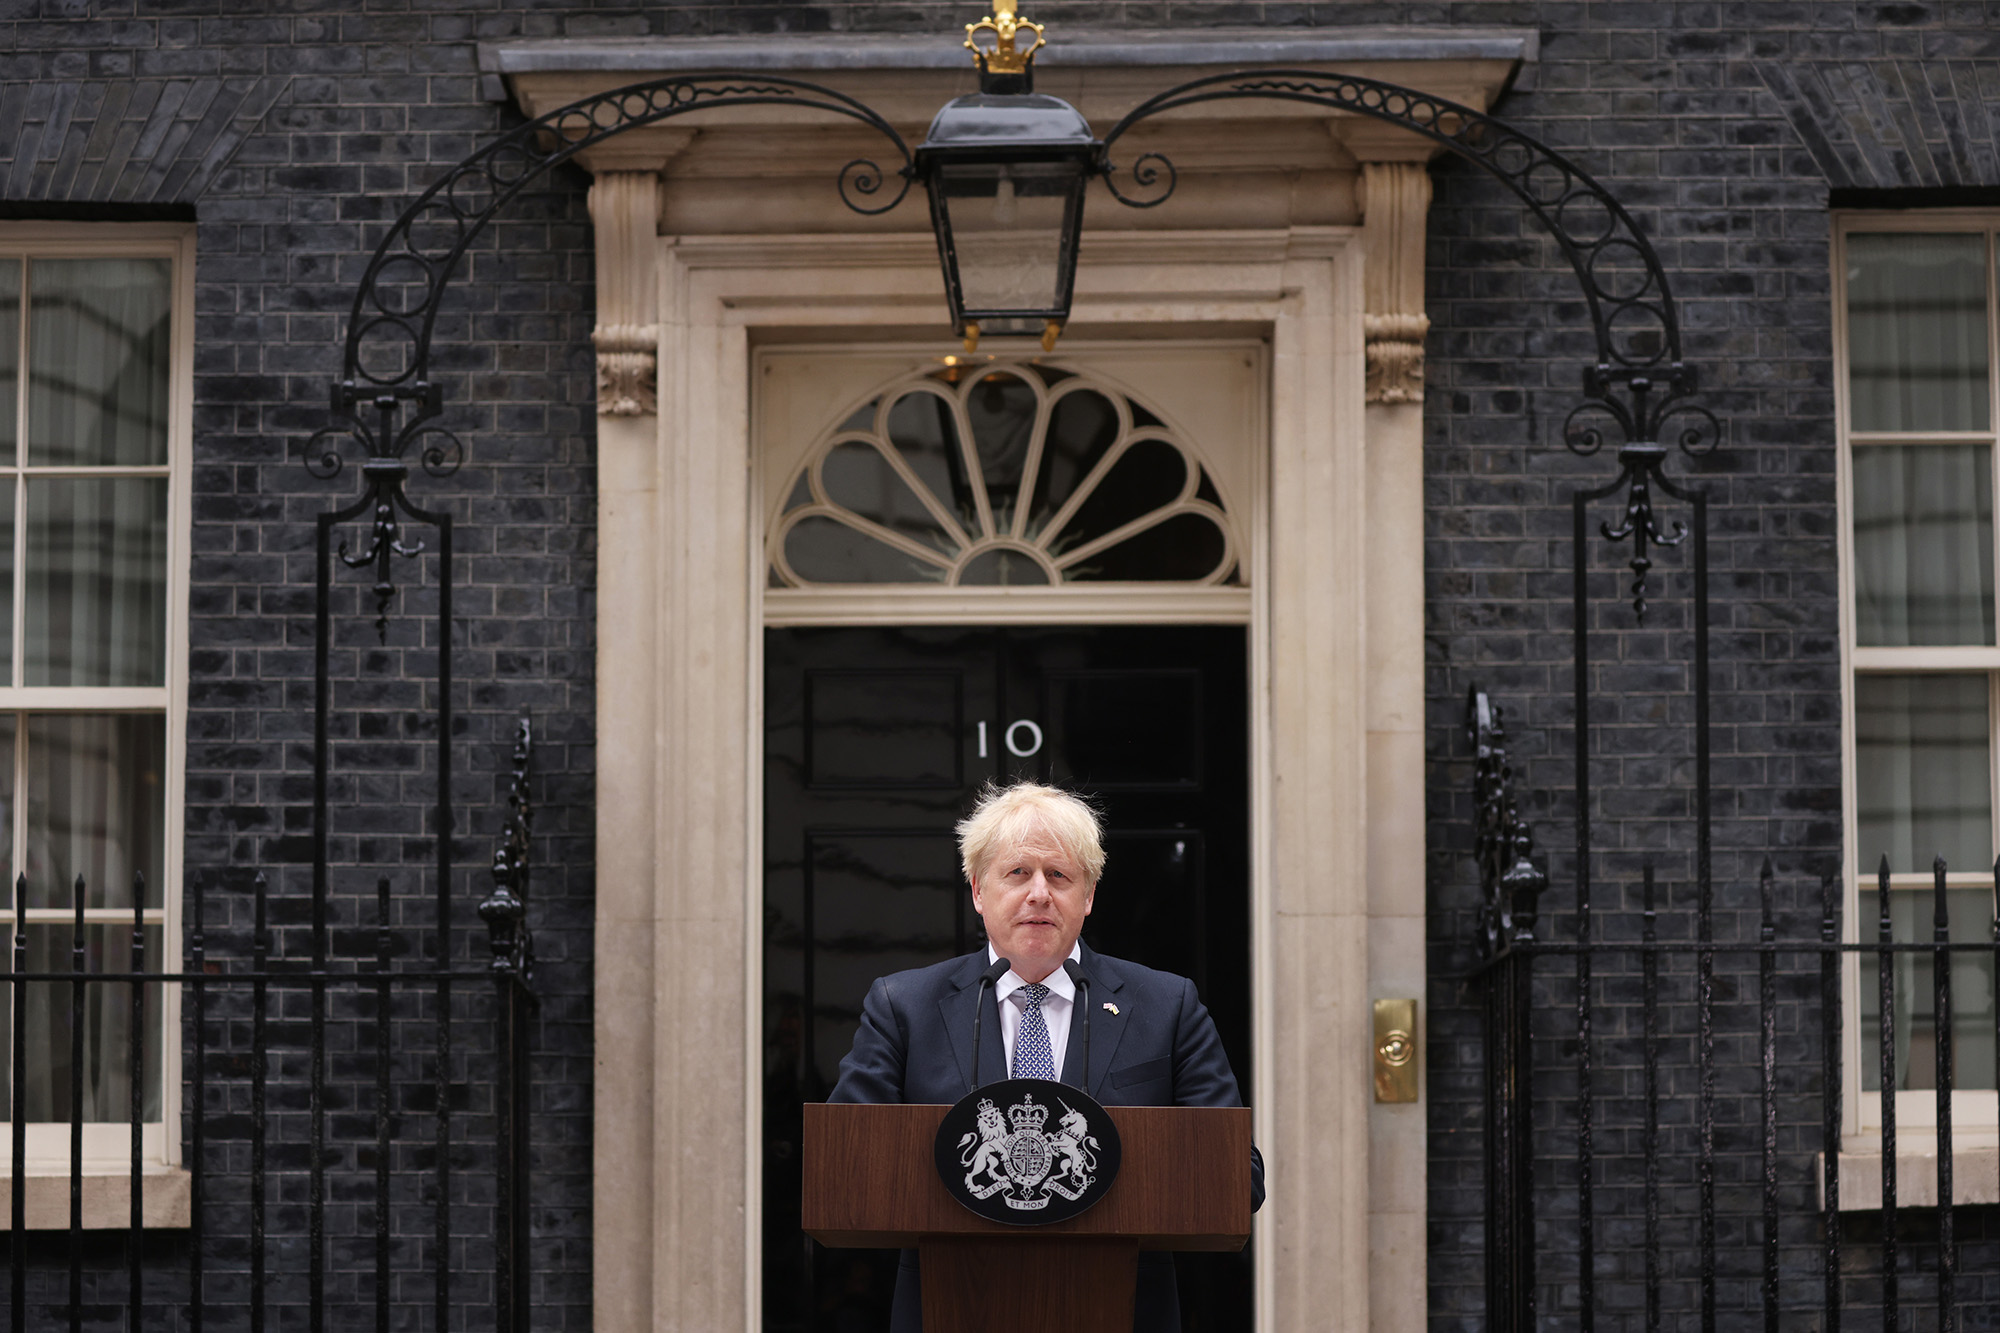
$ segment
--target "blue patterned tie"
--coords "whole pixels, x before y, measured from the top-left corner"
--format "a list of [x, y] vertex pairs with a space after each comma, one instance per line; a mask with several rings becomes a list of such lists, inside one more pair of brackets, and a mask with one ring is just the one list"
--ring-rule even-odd
[[1013, 1077], [1053, 1080], [1055, 1076], [1050, 1038], [1041, 1004], [1050, 993], [1048, 987], [1040, 984], [1026, 984], [1018, 989], [1026, 998], [1016, 1042]]

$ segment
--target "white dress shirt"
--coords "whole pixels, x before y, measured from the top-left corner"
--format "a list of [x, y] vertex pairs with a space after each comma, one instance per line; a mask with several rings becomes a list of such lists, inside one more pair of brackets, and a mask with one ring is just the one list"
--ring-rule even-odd
[[[1076, 989], [1066, 970], [1059, 968], [1041, 982], [1050, 992], [1042, 1001], [1041, 1011], [1047, 1025], [1054, 1075], [1061, 1080]], [[1008, 1076], [1012, 1076], [1017, 1037], [1028, 997], [1019, 993], [1027, 982], [1011, 969], [996, 984], [995, 992], [999, 1006]], [[999, 959], [995, 948], [988, 943], [989, 965]], [[1069, 958], [1080, 962], [1080, 946], [1073, 944]]]

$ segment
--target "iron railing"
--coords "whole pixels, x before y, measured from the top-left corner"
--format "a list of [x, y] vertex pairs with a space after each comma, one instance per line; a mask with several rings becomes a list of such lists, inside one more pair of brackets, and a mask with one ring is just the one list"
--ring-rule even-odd
[[[130, 968], [90, 968], [83, 879], [74, 882], [74, 929], [68, 970], [30, 972], [25, 875], [15, 882], [11, 962], [4, 989], [11, 1013], [9, 1330], [209, 1326], [260, 1331], [273, 1326], [403, 1328], [429, 1326], [525, 1328], [528, 1020], [535, 1005], [525, 919], [531, 817], [531, 734], [524, 718], [515, 742], [509, 818], [494, 867], [494, 892], [478, 909], [491, 928], [492, 965], [452, 956], [449, 894], [425, 922], [422, 895], [397, 893], [390, 877], [377, 877], [369, 921], [353, 896], [333, 900], [321, 875], [309, 899], [274, 893], [264, 873], [232, 892], [201, 873], [189, 876], [184, 899], [184, 967], [167, 971], [148, 951], [144, 883], [135, 884]], [[69, 1007], [66, 1227], [29, 1229], [29, 994], [37, 986]], [[98, 1053], [97, 1061], [123, 1059], [131, 1086], [123, 1236], [84, 1197], [104, 1166], [85, 1157], [85, 1012], [110, 1002], [130, 1005], [125, 1050]], [[189, 1188], [187, 1223], [148, 1234], [145, 1199], [171, 1169], [159, 1148], [145, 1145], [148, 1097], [180, 1103], [179, 1165]], [[181, 1007], [182, 1084], [157, 1087], [170, 1061], [147, 1070], [147, 1045], [162, 1049], [168, 999]], [[211, 930], [216, 895], [247, 902], [249, 929]], [[455, 1188], [455, 1170], [482, 1183]]]
[[[1571, 905], [1567, 931], [1539, 930], [1547, 879], [1528, 857], [1533, 840], [1514, 803], [1502, 710], [1475, 690], [1466, 725], [1478, 759], [1479, 857], [1486, 904], [1487, 1288], [1489, 1328], [1524, 1330], [1550, 1320], [1590, 1330], [1608, 1312], [1656, 1330], [1668, 1316], [1698, 1315], [1701, 1328], [1740, 1327], [1758, 1313], [1769, 1331], [1800, 1310], [1818, 1314], [1822, 1330], [1865, 1312], [1892, 1330], [1925, 1306], [1944, 1331], [1991, 1299], [1961, 1293], [1954, 1153], [1955, 1032], [1952, 959], [1990, 956], [2000, 977], [2000, 863], [1993, 867], [1995, 917], [1985, 939], [1952, 939], [1944, 859], [1934, 861], [1931, 939], [1894, 939], [1887, 858], [1878, 868], [1879, 910], [1866, 938], [1842, 939], [1839, 889], [1824, 877], [1811, 932], [1781, 936], [1775, 870], [1767, 858], [1758, 881], [1756, 938], [1718, 940], [1713, 892], [1671, 908], [1650, 866], [1641, 874], [1639, 919], [1593, 905], [1587, 890]], [[1932, 963], [1936, 1193], [1919, 1236], [1898, 1193], [1896, 964], [1917, 957]], [[1880, 1123], [1879, 1214], [1865, 1238], [1842, 1205], [1843, 997], [1849, 958], [1875, 963], [1878, 1030], [1873, 1049]], [[1717, 995], [1718, 959], [1724, 981], [1755, 980], [1755, 1006]], [[1717, 1111], [1749, 1102], [1757, 1114], [1719, 1135]], [[1754, 1088], [1746, 1087], [1746, 1063], [1718, 1048], [1744, 1045], [1754, 1040]], [[1574, 1153], [1537, 1152], [1573, 1129]], [[1981, 1280], [2000, 1281], [2000, 1251], [1994, 1251]], [[1816, 1186], [1817, 1206], [1800, 1210], [1798, 1196]], [[1995, 1043], [2000, 1052], [2000, 994], [1995, 994]], [[1802, 1069], [1780, 1054], [1817, 1056]], [[1780, 1029], [1815, 1010], [1818, 1022]], [[1812, 1225], [1786, 1228], [1801, 1210]], [[1756, 1296], [1739, 1299], [1753, 1273]]]

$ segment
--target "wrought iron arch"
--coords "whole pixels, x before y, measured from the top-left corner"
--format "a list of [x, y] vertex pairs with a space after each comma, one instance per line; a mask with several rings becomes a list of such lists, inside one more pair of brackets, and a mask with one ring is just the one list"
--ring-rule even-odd
[[[1713, 451], [1721, 425], [1709, 410], [1686, 400], [1697, 388], [1696, 370], [1684, 360], [1680, 325], [1663, 263], [1623, 203], [1578, 164], [1505, 122], [1467, 106], [1376, 79], [1281, 68], [1213, 76], [1168, 89], [1135, 107], [1105, 134], [1101, 168], [1112, 195], [1130, 207], [1155, 207], [1172, 195], [1177, 177], [1170, 160], [1156, 150], [1140, 154], [1129, 171], [1138, 195], [1120, 189], [1111, 149], [1135, 125], [1160, 114], [1209, 101], [1255, 99], [1299, 102], [1388, 122], [1425, 136], [1504, 184], [1543, 225], [1570, 263], [1591, 317], [1597, 357], [1584, 371], [1584, 402], [1565, 421], [1565, 442], [1580, 455], [1595, 453], [1603, 444], [1602, 429], [1582, 420], [1589, 411], [1603, 412], [1617, 424], [1627, 443], [1656, 444], [1667, 419], [1686, 413], [1694, 417], [1678, 438], [1691, 456]], [[1613, 385], [1623, 385], [1630, 402], [1613, 397]], [[1640, 459], [1641, 469], [1657, 471], [1657, 463]]]
[[[901, 202], [914, 178], [911, 152], [899, 133], [879, 114], [856, 99], [820, 85], [782, 77], [723, 71], [680, 75], [634, 84], [576, 101], [509, 130], [460, 161], [405, 209], [375, 248], [351, 303], [341, 374], [332, 388], [332, 411], [347, 418], [316, 433], [308, 447], [307, 466], [325, 480], [343, 468], [334, 437], [351, 435], [372, 458], [403, 458], [419, 437], [436, 432], [445, 438], [423, 450], [420, 461], [433, 476], [449, 475], [463, 459], [462, 446], [450, 432], [425, 424], [442, 412], [441, 394], [430, 373], [431, 342], [445, 293], [467, 249], [498, 213], [547, 172], [610, 137], [689, 112], [726, 106], [777, 105], [808, 108], [856, 121], [882, 134], [902, 162], [890, 173], [865, 156], [846, 163], [836, 178], [844, 203], [864, 216], [885, 213]], [[872, 203], [891, 174], [902, 183], [885, 202]], [[416, 409], [399, 427], [395, 419], [404, 402]], [[371, 427], [363, 412], [373, 406], [380, 419]]]

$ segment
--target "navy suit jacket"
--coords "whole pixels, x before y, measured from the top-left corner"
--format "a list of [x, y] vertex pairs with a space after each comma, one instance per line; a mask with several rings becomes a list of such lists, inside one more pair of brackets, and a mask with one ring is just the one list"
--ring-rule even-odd
[[[1063, 1081], [1081, 1085], [1103, 1105], [1176, 1106], [1240, 1106], [1239, 1089], [1210, 1016], [1189, 979], [1092, 952], [1086, 946], [1079, 959], [1090, 993], [1072, 1009]], [[864, 1000], [861, 1023], [828, 1101], [854, 1103], [953, 1104], [973, 1089], [972, 1026], [987, 954], [983, 951], [875, 980]], [[1142, 1253], [1134, 1318], [1136, 1333], [1177, 1333], [1181, 1321], [1171, 1255]], [[989, 989], [981, 1022], [978, 1085], [1008, 1077], [998, 1001]], [[897, 1284], [892, 1333], [916, 1333], [922, 1328], [919, 1277], [913, 1253], [905, 1253]], [[1252, 1148], [1253, 1210], [1264, 1201], [1263, 1164]], [[1088, 1076], [1080, 1068], [1087, 1024]]]

